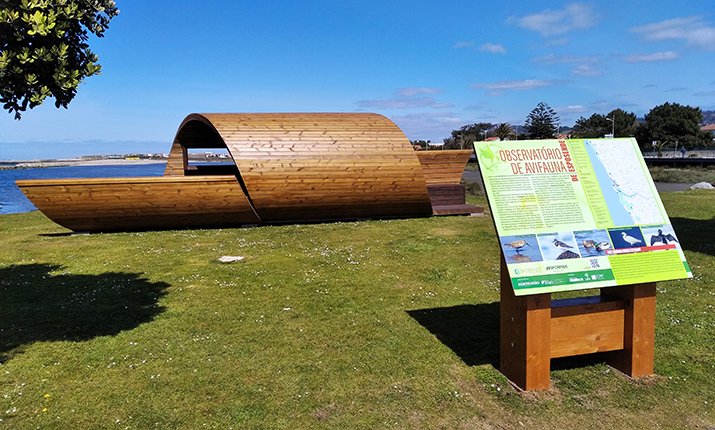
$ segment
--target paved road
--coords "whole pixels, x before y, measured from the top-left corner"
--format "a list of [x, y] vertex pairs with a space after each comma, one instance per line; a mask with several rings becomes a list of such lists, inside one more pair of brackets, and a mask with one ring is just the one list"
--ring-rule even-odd
[[[694, 184], [686, 183], [655, 183], [656, 187], [659, 192], [666, 192], [683, 191], [687, 189]], [[481, 177], [479, 172], [475, 171], [464, 171], [462, 178], [467, 181], [482, 183]]]

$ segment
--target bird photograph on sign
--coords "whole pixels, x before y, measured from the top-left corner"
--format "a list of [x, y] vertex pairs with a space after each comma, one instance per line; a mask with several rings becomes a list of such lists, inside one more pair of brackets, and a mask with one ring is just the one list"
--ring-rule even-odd
[[612, 242], [614, 248], [621, 249], [647, 246], [642, 232], [639, 227], [631, 227], [629, 228], [610, 229], [609, 232]]
[[648, 238], [648, 246], [674, 245], [679, 246], [679, 242], [671, 225], [662, 225], [660, 226], [655, 226], [647, 228], [642, 228], [643, 233], [646, 238]]
[[606, 230], [599, 229], [597, 230], [592, 230], [578, 231], [574, 232], [574, 236], [581, 255], [584, 257], [606, 256], [606, 250], [611, 248], [610, 239]]
[[543, 261], [543, 258], [540, 251], [539, 244], [535, 235], [519, 235], [515, 236], [504, 236], [500, 238], [504, 255], [506, 259], [509, 263], [523, 263]]
[[570, 231], [568, 232], [558, 232], [538, 235], [538, 239], [540, 247], [545, 260], [556, 260], [576, 258], [580, 258], [579, 252], [573, 235]]

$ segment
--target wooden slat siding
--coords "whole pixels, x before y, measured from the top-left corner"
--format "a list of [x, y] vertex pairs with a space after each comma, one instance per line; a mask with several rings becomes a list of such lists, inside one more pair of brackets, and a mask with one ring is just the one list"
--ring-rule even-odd
[[624, 349], [624, 331], [625, 305], [624, 300], [603, 300], [597, 296], [595, 297], [556, 300], [552, 300], [551, 319], [551, 338], [550, 357], [554, 358]]
[[164, 176], [184, 176], [187, 165], [187, 158], [186, 149], [179, 143], [175, 141], [172, 146], [170, 151], [169, 158], [165, 169]]
[[157, 177], [33, 180], [17, 180], [17, 184], [34, 205], [53, 221], [74, 231], [121, 231], [125, 230], [236, 226], [244, 224], [257, 224], [261, 222], [248, 201], [235, 176], [194, 176], [188, 177], [164, 176]]
[[430, 216], [432, 212], [422, 168], [409, 141], [398, 127], [382, 115], [362, 113], [287, 113], [283, 114], [192, 114], [185, 119], [177, 134], [176, 140], [187, 147], [192, 147], [192, 142], [200, 143], [203, 139], [197, 129], [211, 138], [214, 132], [222, 138], [238, 168], [251, 202], [260, 218], [266, 222], [296, 222], [375, 218]]
[[415, 151], [416, 154], [421, 164], [427, 185], [440, 184], [459, 184], [463, 173], [471, 155], [475, 152], [471, 150], [434, 150], [432, 151]]
[[428, 185], [428, 191], [432, 206], [445, 205], [465, 205], [465, 186], [458, 184], [435, 184], [433, 185]]

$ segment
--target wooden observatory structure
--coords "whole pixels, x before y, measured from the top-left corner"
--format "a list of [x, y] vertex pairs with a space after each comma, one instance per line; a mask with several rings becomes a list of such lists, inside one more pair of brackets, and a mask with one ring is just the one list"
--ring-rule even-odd
[[[273, 113], [225, 114], [189, 114], [178, 128], [163, 176], [153, 177], [36, 180], [20, 180], [16, 183], [37, 208], [56, 223], [75, 231], [112, 231], [212, 227], [373, 219], [422, 217], [445, 214], [472, 214], [482, 210], [465, 204], [463, 187], [458, 182], [473, 151], [415, 151], [403, 132], [385, 116], [369, 113]], [[227, 150], [229, 163], [191, 164], [189, 150]]]

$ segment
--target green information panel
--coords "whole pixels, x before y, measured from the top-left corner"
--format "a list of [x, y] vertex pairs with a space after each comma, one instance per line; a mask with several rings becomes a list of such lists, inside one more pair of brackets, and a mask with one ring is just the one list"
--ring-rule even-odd
[[693, 277], [635, 140], [631, 138], [614, 139], [516, 141], [500, 142], [475, 142], [474, 146], [500, 242], [516, 295], [523, 295], [650, 282]]

